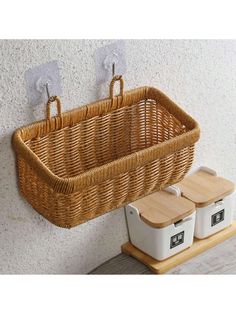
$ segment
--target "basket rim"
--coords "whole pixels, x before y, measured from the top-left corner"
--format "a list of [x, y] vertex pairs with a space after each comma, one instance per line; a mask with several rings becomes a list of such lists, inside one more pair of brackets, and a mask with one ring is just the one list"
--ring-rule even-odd
[[[57, 193], [70, 194], [92, 185], [98, 184], [111, 178], [133, 170], [155, 160], [178, 151], [184, 148], [192, 145], [197, 142], [200, 136], [200, 129], [198, 123], [167, 96], [157, 88], [145, 86], [130, 90], [124, 93], [124, 97], [127, 99], [134, 97], [142, 99], [158, 98], [160, 105], [166, 109], [179, 120], [182, 124], [187, 126], [188, 130], [184, 133], [166, 141], [141, 150], [117, 159], [108, 163], [88, 170], [83, 173], [73, 177], [67, 178], [60, 177], [54, 174], [40, 159], [25, 143], [22, 137], [22, 133], [26, 132], [29, 137], [31, 132], [37, 130], [42, 129], [45, 135], [51, 132], [71, 125], [75, 125], [83, 121], [102, 114], [111, 112], [125, 106], [120, 96], [116, 96], [112, 99], [108, 98], [91, 103], [65, 112], [60, 117], [53, 117], [49, 120], [44, 119], [19, 128], [13, 133], [12, 142], [14, 150], [18, 154], [36, 171], [37, 175], [47, 182]], [[78, 122], [72, 119], [75, 114], [79, 115]], [[61, 126], [59, 120], [64, 120]], [[128, 105], [132, 106], [132, 101]]]

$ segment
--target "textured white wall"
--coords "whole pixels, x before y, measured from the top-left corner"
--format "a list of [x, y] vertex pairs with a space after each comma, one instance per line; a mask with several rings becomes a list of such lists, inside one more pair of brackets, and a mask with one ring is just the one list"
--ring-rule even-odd
[[[96, 100], [98, 96], [98, 88], [95, 81], [94, 53], [97, 48], [112, 42], [103, 40], [53, 41], [0, 41], [0, 273], [86, 273], [106, 260], [119, 253], [121, 244], [127, 240], [127, 234], [123, 210], [119, 209], [75, 228], [67, 230], [56, 227], [38, 215], [18, 193], [17, 186], [14, 154], [11, 148], [11, 135], [16, 128], [34, 121], [32, 109], [27, 102], [24, 78], [24, 73], [27, 69], [52, 60], [58, 60], [61, 72], [63, 92], [62, 103], [65, 110]], [[201, 139], [197, 147], [195, 166], [202, 164], [208, 165], [218, 170], [223, 175], [236, 182], [236, 112], [235, 108], [236, 100], [235, 78], [236, 74], [236, 41], [211, 41], [133, 40], [126, 42], [127, 61], [128, 69], [125, 79], [127, 89], [145, 85], [156, 86], [165, 92], [198, 120], [201, 126]]]

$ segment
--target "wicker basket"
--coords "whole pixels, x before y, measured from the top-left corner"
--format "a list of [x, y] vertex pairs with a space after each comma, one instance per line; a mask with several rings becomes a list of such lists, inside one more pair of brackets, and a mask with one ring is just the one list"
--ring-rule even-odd
[[[199, 138], [199, 128], [197, 123], [160, 91], [151, 87], [143, 87], [123, 93], [123, 77], [115, 76], [110, 85], [110, 98], [105, 99], [61, 114], [61, 105], [58, 97], [50, 97], [47, 106], [47, 116], [45, 120], [23, 127], [15, 131], [13, 138], [13, 144], [17, 157], [20, 190], [34, 209], [55, 225], [62, 227], [70, 228], [94, 218], [158, 190], [182, 180], [192, 164], [194, 152], [194, 144]], [[50, 117], [50, 104], [56, 100], [58, 113], [56, 117]], [[120, 94], [116, 96], [112, 95], [115, 81], [120, 81]]]

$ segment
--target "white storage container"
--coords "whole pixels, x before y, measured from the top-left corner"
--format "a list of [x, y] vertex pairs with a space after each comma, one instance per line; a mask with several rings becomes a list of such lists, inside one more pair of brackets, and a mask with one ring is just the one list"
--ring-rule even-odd
[[234, 193], [234, 184], [226, 179], [217, 176], [216, 172], [213, 170], [202, 166], [200, 169], [176, 185], [181, 189], [182, 195], [187, 199], [195, 203], [196, 207], [196, 219], [194, 236], [197, 238], [202, 239], [207, 237], [231, 225], [233, 219], [234, 201], [235, 194]]
[[129, 233], [131, 243], [140, 250], [157, 260], [163, 260], [171, 256], [176, 254], [192, 245], [193, 239], [195, 220], [195, 204], [181, 197], [181, 193], [178, 188], [170, 187], [163, 191], [157, 192], [134, 202], [125, 207]]

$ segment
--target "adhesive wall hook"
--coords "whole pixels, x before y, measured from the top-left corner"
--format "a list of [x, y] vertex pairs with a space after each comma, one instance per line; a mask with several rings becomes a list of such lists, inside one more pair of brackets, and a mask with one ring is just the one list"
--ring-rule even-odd
[[58, 65], [56, 60], [51, 62], [47, 63], [28, 70], [25, 73], [26, 86], [29, 103], [34, 106], [42, 103], [48, 100], [51, 95], [55, 95], [60, 96], [62, 93], [60, 74]]
[[124, 41], [120, 40], [112, 44], [99, 48], [96, 52], [95, 59], [96, 57], [96, 73], [97, 83], [100, 84], [104, 83], [111, 80], [115, 75], [123, 75], [126, 71], [125, 45]]

